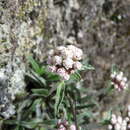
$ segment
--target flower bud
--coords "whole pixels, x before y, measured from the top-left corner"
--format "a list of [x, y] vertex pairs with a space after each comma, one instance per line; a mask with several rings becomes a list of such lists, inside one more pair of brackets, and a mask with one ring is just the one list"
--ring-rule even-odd
[[73, 66], [74, 66], [74, 69], [76, 69], [80, 70], [82, 68], [82, 64], [81, 63], [77, 61], [78, 62], [75, 62]]
[[117, 119], [115, 117], [113, 118], [112, 116], [111, 122], [112, 124], [116, 124], [117, 123]]
[[125, 76], [123, 79], [124, 82], [127, 82], [127, 78]]
[[66, 73], [66, 74], [63, 75], [63, 79], [65, 80], [69, 80], [70, 76], [70, 75]]
[[127, 121], [125, 120], [123, 120], [122, 125], [122, 126], [126, 126], [127, 125]]
[[76, 47], [72, 45], [68, 45], [68, 47], [67, 48], [73, 51], [74, 53], [76, 49]]
[[130, 105], [128, 105], [128, 111], [130, 111]]
[[64, 66], [67, 70], [73, 67], [73, 60], [69, 58], [68, 58], [64, 60], [63, 59], [63, 64]]
[[117, 117], [117, 121], [120, 125], [122, 122], [122, 117], [120, 116]]
[[66, 72], [64, 68], [62, 68], [64, 67], [60, 68], [57, 70], [57, 74], [63, 77], [64, 76]]
[[127, 127], [126, 126], [122, 126], [120, 130], [128, 130], [126, 129]]
[[122, 75], [118, 74], [116, 77], [117, 80], [120, 81], [122, 80]]
[[53, 59], [54, 66], [55, 65], [61, 65], [62, 61], [62, 57], [58, 56], [54, 56]]
[[122, 80], [120, 84], [123, 88], [124, 87], [126, 83], [123, 81]]
[[129, 125], [128, 123], [127, 128], [130, 129], [130, 124]]
[[70, 127], [70, 130], [76, 130], [76, 127], [73, 123]]
[[66, 129], [63, 125], [59, 125], [61, 126], [57, 129], [60, 130], [66, 130]]
[[113, 126], [112, 125], [108, 125], [108, 130], [112, 130]]
[[114, 127], [115, 129], [116, 130], [120, 130], [121, 127], [120, 124], [116, 123]]
[[67, 48], [63, 47], [65, 46], [60, 46], [56, 48], [56, 52], [58, 52], [58, 53]]
[[48, 66], [48, 71], [52, 72], [56, 72], [56, 66]]
[[111, 74], [111, 77], [113, 80], [116, 76], [116, 72], [115, 72]]
[[130, 117], [130, 110], [128, 113], [128, 117]]
[[81, 60], [83, 55], [83, 53], [81, 49], [76, 48], [75, 53], [73, 57], [73, 59], [77, 61], [77, 60]]
[[125, 120], [126, 122], [130, 121], [129, 117], [126, 117]]

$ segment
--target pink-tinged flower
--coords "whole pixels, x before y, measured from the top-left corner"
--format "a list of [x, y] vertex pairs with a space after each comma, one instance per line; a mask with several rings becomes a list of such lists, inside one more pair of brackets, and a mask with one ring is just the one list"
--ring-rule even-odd
[[66, 49], [66, 47], [62, 46], [60, 46], [56, 48], [56, 51], [58, 54], [62, 52], [61, 51]]
[[73, 52], [67, 48], [63, 50], [62, 51], [61, 53], [64, 59], [71, 58], [71, 60], [73, 56]]
[[69, 45], [67, 48], [73, 52], [73, 59], [77, 61], [82, 59], [83, 55], [83, 51], [80, 49], [72, 45]]
[[83, 56], [83, 53], [81, 49], [77, 48], [75, 51], [75, 53], [73, 59], [76, 60], [81, 60]]
[[117, 117], [117, 121], [120, 125], [121, 124], [123, 120], [121, 116], [119, 116]]
[[130, 128], [130, 122], [127, 127], [129, 130]]
[[56, 65], [61, 65], [62, 63], [62, 57], [58, 56], [54, 56], [53, 59], [53, 64]]
[[73, 67], [73, 63], [74, 63], [72, 59], [68, 58], [64, 60], [63, 61], [63, 65], [67, 70]]
[[125, 120], [126, 122], [130, 121], [129, 117], [126, 117]]
[[67, 130], [68, 125], [69, 125], [67, 121], [65, 120], [60, 120], [62, 119], [58, 120], [58, 125], [57, 123], [58, 127], [58, 130]]
[[115, 129], [116, 130], [120, 130], [121, 126], [119, 123], [116, 123], [114, 127]]
[[70, 71], [70, 74], [74, 74], [75, 72], [74, 68], [73, 70], [72, 68]]
[[128, 105], [128, 111], [130, 111], [130, 105]]
[[113, 128], [113, 126], [112, 125], [108, 125], [108, 130], [112, 130]]
[[70, 130], [76, 130], [76, 127], [73, 123], [70, 127]]
[[117, 122], [117, 120], [116, 115], [113, 114], [111, 119], [111, 123], [114, 124], [118, 123]]
[[74, 66], [74, 69], [80, 70], [82, 68], [82, 64], [81, 63], [77, 61], [78, 62], [75, 62], [73, 66]]
[[65, 76], [66, 70], [62, 67], [63, 68], [58, 68], [57, 72], [58, 76], [59, 74], [62, 78], [64, 74]]
[[68, 45], [67, 48], [72, 51], [75, 52], [75, 51], [77, 47], [76, 47], [73, 45]]
[[[82, 50], [72, 45], [70, 45], [66, 47], [62, 46], [60, 46], [54, 49], [55, 50], [50, 50], [48, 54], [49, 56], [47, 62], [51, 67], [49, 67], [49, 68], [51, 72], [55, 72], [59, 75], [65, 80], [68, 80], [70, 78], [70, 74], [73, 74], [77, 69], [81, 69], [82, 65], [78, 60], [82, 59], [83, 52], [82, 51]], [[56, 69], [54, 67], [55, 65]]]
[[65, 80], [69, 80], [70, 76], [70, 75], [66, 73], [67, 74], [63, 75], [63, 79]]
[[119, 91], [126, 89], [128, 86], [127, 82], [127, 78], [125, 76], [124, 78], [123, 72], [117, 73], [115, 72], [111, 74], [111, 79], [113, 86], [114, 84], [115, 89], [117, 89]]
[[[129, 112], [129, 109], [128, 112], [126, 116], [124, 117], [121, 115], [119, 116], [114, 115], [116, 114], [112, 114], [112, 116], [110, 124], [108, 126], [108, 130], [128, 130], [129, 128], [130, 121], [130, 117], [128, 116]], [[127, 109], [128, 109], [128, 108], [127, 107]]]
[[59, 125], [61, 126], [57, 129], [60, 130], [65, 130], [67, 129], [63, 126], [65, 125]]
[[57, 67], [55, 66], [48, 66], [48, 71], [52, 72], [56, 72]]

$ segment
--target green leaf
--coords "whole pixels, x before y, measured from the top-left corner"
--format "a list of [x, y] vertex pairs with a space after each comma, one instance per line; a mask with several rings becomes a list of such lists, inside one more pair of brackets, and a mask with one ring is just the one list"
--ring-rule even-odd
[[95, 69], [92, 65], [88, 64], [84, 65], [83, 65], [81, 69], [82, 71], [87, 70], [95, 70]]
[[37, 99], [35, 99], [32, 105], [25, 111], [24, 112], [22, 117], [25, 118], [29, 116], [29, 114], [30, 114], [36, 110], [36, 106], [37, 104], [41, 104], [43, 99], [39, 98]]
[[95, 104], [91, 103], [92, 104], [81, 105], [77, 105], [76, 108], [80, 110], [83, 109], [87, 108], [91, 108], [95, 106]]
[[43, 123], [47, 125], [56, 125], [57, 124], [57, 120], [53, 119], [49, 120], [44, 120]]
[[49, 91], [45, 89], [31, 89], [32, 92], [37, 95], [41, 95], [47, 97], [49, 95]]
[[92, 119], [93, 117], [93, 113], [87, 109], [86, 110], [85, 109], [83, 113], [79, 113], [77, 116], [78, 123], [80, 124], [84, 122], [85, 120], [84, 121], [85, 117], [90, 118]]
[[75, 72], [75, 73], [71, 75], [71, 79], [74, 80], [80, 81], [81, 79], [81, 77], [79, 73], [77, 72]]
[[32, 67], [35, 72], [39, 74], [40, 72], [41, 74], [41, 70], [40, 67], [36, 61], [35, 61], [31, 55], [30, 57], [29, 55], [28, 60]]
[[30, 121], [22, 121], [20, 122], [21, 126], [25, 126], [23, 127], [30, 129], [36, 128], [39, 124], [42, 124], [42, 120], [40, 119], [34, 119]]
[[119, 68], [114, 64], [113, 64], [111, 69], [111, 73], [118, 72], [119, 72]]
[[32, 70], [30, 70], [31, 72], [31, 74], [28, 73], [25, 75], [32, 79], [33, 82], [33, 80], [38, 83], [42, 86], [46, 86], [46, 80], [42, 77], [37, 74], [37, 73]]
[[55, 100], [55, 116], [58, 114], [59, 110], [59, 108], [63, 100], [64, 97], [65, 85], [63, 80], [58, 86], [56, 91]]
[[60, 80], [60, 76], [51, 72], [47, 72], [47, 79], [48, 77], [47, 81], [51, 82], [55, 81], [59, 81]]

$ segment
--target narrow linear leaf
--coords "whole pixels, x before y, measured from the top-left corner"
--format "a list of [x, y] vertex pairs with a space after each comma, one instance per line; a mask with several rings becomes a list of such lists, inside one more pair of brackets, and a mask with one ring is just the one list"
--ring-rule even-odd
[[84, 65], [83, 65], [81, 69], [82, 71], [87, 70], [95, 70], [95, 69], [92, 65], [88, 64]]
[[28, 60], [32, 67], [35, 72], [39, 74], [41, 70], [40, 71], [40, 66], [38, 64], [33, 58], [34, 57], [30, 56], [29, 55]]
[[34, 94], [41, 95], [45, 96], [45, 97], [49, 95], [49, 91], [46, 89], [31, 89], [31, 90]]
[[[65, 85], [63, 80], [58, 86], [57, 89], [55, 99], [56, 97], [55, 102], [55, 116], [58, 114], [60, 105], [62, 103], [64, 96], [64, 91]], [[62, 92], [63, 89], [63, 94]]]

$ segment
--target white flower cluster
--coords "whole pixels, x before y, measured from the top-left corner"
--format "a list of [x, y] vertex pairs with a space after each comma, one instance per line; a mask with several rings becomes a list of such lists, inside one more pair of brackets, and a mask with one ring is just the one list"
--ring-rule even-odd
[[76, 130], [76, 126], [74, 124], [68, 125], [70, 124], [66, 121], [63, 121], [59, 120], [58, 123], [58, 130]]
[[115, 72], [111, 74], [111, 79], [113, 86], [114, 84], [115, 89], [117, 89], [119, 91], [126, 89], [128, 86], [127, 79], [128, 78], [124, 77], [123, 72], [118, 72], [120, 73]]
[[69, 80], [70, 76], [70, 74], [74, 73], [76, 70], [80, 70], [82, 66], [82, 64], [80, 62], [81, 58], [82, 60], [83, 54], [82, 50], [72, 45], [68, 45], [67, 47], [61, 46], [58, 47], [49, 51], [48, 55], [49, 55], [47, 63], [50, 65], [48, 67], [49, 71], [50, 71], [55, 73], [59, 75], [65, 80]]
[[126, 117], [124, 118], [121, 116], [117, 116], [114, 114], [112, 114], [111, 122], [112, 123], [108, 125], [108, 130], [130, 130], [130, 104], [128, 107], [128, 113]]

